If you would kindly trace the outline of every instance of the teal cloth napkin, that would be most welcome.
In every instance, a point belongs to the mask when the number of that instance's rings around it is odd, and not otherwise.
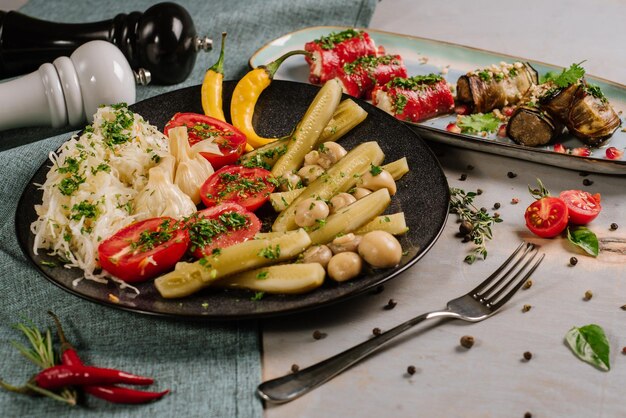
[[[24,342],[23,336],[11,326],[27,318],[43,329],[53,325],[45,311],[52,310],[61,317],[69,340],[74,343],[86,363],[123,369],[157,378],[153,390],[171,389],[171,393],[158,402],[145,405],[115,405],[90,397],[84,405],[72,408],[48,399],[35,399],[0,391],[0,417],[88,416],[93,417],[153,416],[174,417],[253,417],[262,415],[262,403],[255,396],[255,389],[261,379],[259,329],[257,321],[221,323],[201,323],[159,318],[121,311],[95,304],[72,295],[46,281],[30,264],[19,248],[16,237],[14,220],[17,201],[34,172],[70,134],[50,135],[60,131],[41,129],[20,129],[0,134],[0,243],[0,377],[9,383],[21,384],[38,370],[25,360],[9,342],[13,340]],[[271,2],[189,0],[181,3],[192,15],[199,34],[208,36],[217,41],[224,30],[229,33],[226,63],[226,79],[237,79],[246,72],[248,59],[254,51],[269,41],[291,31],[317,25],[368,26],[377,0],[275,0]],[[30,0],[21,12],[31,16],[58,22],[86,22],[112,18],[115,14],[144,10],[156,2],[147,0],[113,1],[92,0],[79,2],[59,0]],[[156,86],[138,87],[138,100],[178,88],[201,83],[205,70],[217,60],[218,50],[199,55],[193,73],[185,82],[175,86]],[[37,142],[44,135],[49,138]]]

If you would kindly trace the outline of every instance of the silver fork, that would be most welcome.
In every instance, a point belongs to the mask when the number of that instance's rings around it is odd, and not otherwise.
[[[468,293],[448,302],[445,310],[425,313],[407,321],[373,338],[318,363],[294,373],[262,383],[257,390],[260,397],[271,403],[286,403],[303,395],[326,382],[367,356],[398,335],[427,319],[436,318],[452,318],[472,322],[482,321],[496,313],[520,288],[540,264],[546,254],[542,254],[536,262],[532,263],[538,253],[534,244],[522,242],[506,261],[489,277]]]

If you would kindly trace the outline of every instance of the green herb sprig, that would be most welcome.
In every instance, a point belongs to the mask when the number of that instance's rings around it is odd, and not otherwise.
[[[498,129],[501,122],[493,113],[482,114],[482,113],[460,116],[457,125],[463,133],[467,133],[494,132]]]
[[[479,257],[485,260],[487,256],[486,241],[492,239],[493,235],[491,227],[496,223],[502,222],[501,217],[492,216],[486,211],[481,210],[475,207],[473,203],[474,199],[477,194],[474,192],[467,192],[458,188],[450,188],[450,201],[449,212],[458,215],[461,221],[469,222],[472,226],[469,236],[471,240],[476,246],[472,252],[465,257],[464,261],[470,265]]]

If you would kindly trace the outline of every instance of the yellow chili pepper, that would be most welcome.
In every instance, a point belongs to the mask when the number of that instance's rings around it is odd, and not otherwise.
[[[269,64],[255,68],[247,73],[237,84],[233,92],[231,103],[231,114],[232,124],[246,135],[249,145],[256,148],[277,140],[279,138],[265,138],[258,135],[255,131],[252,122],[254,112],[257,101],[261,94],[270,84],[275,74],[279,67],[285,59],[293,55],[300,54],[309,54],[305,51],[297,50],[285,54]]]
[[[207,71],[204,78],[201,89],[201,95],[202,107],[205,115],[218,119],[222,121],[226,122],[222,107],[222,87],[224,76],[223,68],[225,39],[227,34],[223,31],[222,36],[221,50],[218,61],[211,67]]]

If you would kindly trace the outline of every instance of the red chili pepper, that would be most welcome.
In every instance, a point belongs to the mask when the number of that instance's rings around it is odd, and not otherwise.
[[[143,391],[117,386],[85,386],[84,391],[94,396],[108,401],[114,403],[136,404],[145,403],[160,399],[170,391],[168,389],[161,392],[155,392]]]
[[[65,365],[58,365],[46,369],[35,376],[35,381],[38,386],[45,389],[55,389],[68,386],[73,386],[126,383],[126,384],[147,385],[154,383],[154,379],[128,373],[114,369],[80,365],[69,366]]]
[[[94,396],[108,401],[114,403],[137,404],[144,403],[160,399],[170,391],[168,390],[157,392],[144,391],[110,385],[83,385],[84,391]],[[61,360],[63,365],[70,366],[82,366],[84,365],[73,346],[67,340],[63,329],[59,319],[53,312],[49,311],[49,313],[54,319],[61,344]]]

